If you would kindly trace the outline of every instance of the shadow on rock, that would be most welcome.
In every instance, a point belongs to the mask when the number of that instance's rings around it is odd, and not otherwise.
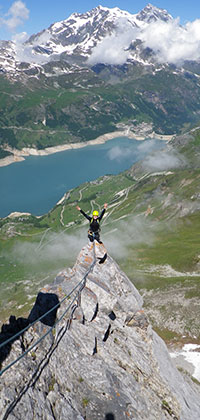
[[[59,300],[57,295],[53,293],[47,293],[39,292],[36,299],[35,303],[28,317],[29,323],[32,323],[45,314],[49,311],[50,311],[46,316],[42,318],[41,322],[46,325],[51,327],[54,325],[58,307],[59,309]],[[51,311],[50,310],[55,307],[57,307]]]
[[[111,413],[109,413],[105,415],[105,420],[115,420],[115,416]]]
[[[20,336],[19,335],[16,339],[12,339],[12,337],[25,328],[29,325],[29,320],[25,318],[21,318],[20,316],[17,320],[15,316],[11,315],[9,319],[9,324],[3,324],[0,335],[0,345],[9,339],[10,339],[10,341],[0,349],[0,367],[9,354],[13,343],[15,340],[20,338]]]
[[[45,293],[39,292],[36,299],[35,303],[27,319],[20,317],[16,319],[15,315],[11,315],[9,319],[9,324],[3,324],[1,329],[0,336],[0,345],[10,339],[9,343],[8,343],[1,347],[0,352],[0,369],[3,362],[8,356],[10,353],[12,345],[15,341],[23,337],[23,333],[15,337],[15,335],[26,328],[35,321],[56,306],[56,308],[46,315],[41,321],[44,324],[51,327],[54,325],[56,318],[57,310],[59,306],[59,300],[57,295],[52,293]],[[22,350],[24,350],[22,340],[21,342]]]

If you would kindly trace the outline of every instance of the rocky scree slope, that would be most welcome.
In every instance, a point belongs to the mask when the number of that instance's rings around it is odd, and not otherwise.
[[[164,343],[151,328],[142,308],[142,298],[134,286],[109,255],[103,264],[98,263],[106,251],[104,246],[95,242],[96,256],[97,260],[93,269],[87,276],[86,286],[82,291],[78,306],[73,314],[73,318],[70,329],[66,331],[67,316],[55,327],[55,331],[48,336],[30,353],[8,371],[2,375],[1,384],[0,408],[2,420],[23,418],[30,419],[88,420],[112,418],[119,420],[128,419],[149,420],[180,419],[178,420],[199,419],[200,401],[195,385],[185,381],[173,365]],[[60,299],[72,289],[85,275],[91,266],[94,257],[92,244],[88,244],[81,251],[73,269],[60,272],[52,285],[47,286],[41,291],[56,293]],[[27,331],[21,341],[16,341],[8,358],[3,365],[7,364],[22,352],[22,343],[25,350],[41,335],[49,328],[39,323]],[[57,314],[58,318],[65,309],[61,306]]]

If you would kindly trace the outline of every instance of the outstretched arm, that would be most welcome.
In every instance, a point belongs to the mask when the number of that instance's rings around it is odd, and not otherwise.
[[[104,206],[104,208],[101,213],[99,217],[99,220],[101,220],[103,216],[104,215],[107,208],[107,203],[105,203]]]
[[[78,210],[85,216],[83,217],[87,218],[90,222],[92,218],[85,213],[79,206],[76,206],[77,210]]]

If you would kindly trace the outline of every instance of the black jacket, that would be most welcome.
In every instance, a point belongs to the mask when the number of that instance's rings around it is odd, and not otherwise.
[[[85,217],[89,220],[90,224],[90,230],[95,233],[99,231],[100,227],[100,222],[105,212],[105,208],[104,208],[101,213],[100,216],[99,215],[97,219],[95,219],[92,217],[88,215],[81,209],[80,211],[84,216]]]

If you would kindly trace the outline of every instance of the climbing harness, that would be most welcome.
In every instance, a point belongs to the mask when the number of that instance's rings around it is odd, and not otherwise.
[[[88,231],[88,235],[93,236],[95,239],[95,234],[96,234],[101,230],[93,231],[89,229]]]
[[[95,236],[93,235],[97,234],[97,236],[100,232],[101,231],[100,224],[99,220],[97,218],[96,220],[92,218],[90,223],[90,227],[94,220],[96,221],[98,225],[98,229],[94,231],[90,228],[89,227],[88,234],[88,235],[93,236],[94,240],[95,238]]]
[[[93,223],[94,220],[97,224],[98,222],[99,227],[98,230],[100,230],[100,224],[99,219],[96,219],[92,218],[90,222],[90,224]]]

